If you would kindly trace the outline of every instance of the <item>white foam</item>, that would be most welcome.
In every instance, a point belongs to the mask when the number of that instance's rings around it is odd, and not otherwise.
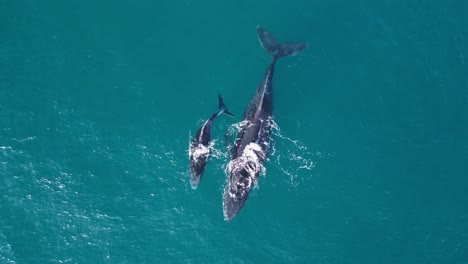
[[[320,151],[312,152],[309,147],[305,145],[299,140],[290,138],[283,133],[278,125],[272,119],[272,139],[273,145],[272,154],[271,156],[275,159],[271,159],[274,166],[275,166],[283,173],[289,177],[288,181],[291,187],[297,187],[299,183],[308,180],[313,176],[311,172],[315,167],[318,159],[324,158],[324,155]]]
[[[190,156],[192,156],[192,158],[196,160],[202,157],[204,157],[208,155],[210,151],[209,147],[207,147],[202,144],[199,144],[195,147],[191,147],[190,150]]]
[[[265,155],[259,144],[255,143],[249,143],[245,148],[242,154],[242,156],[246,156],[247,157],[256,163],[260,163],[260,159],[262,159],[266,156]]]
[[[239,187],[244,190],[248,190],[252,187],[252,183],[256,184],[258,176],[260,173],[264,174],[265,170],[264,166],[262,164],[265,154],[259,145],[255,143],[251,143],[246,146],[241,156],[234,159],[229,162],[226,168],[226,173],[229,175],[235,175],[240,173],[240,171],[245,170],[249,176],[245,179],[246,183],[242,182],[238,182]],[[234,198],[236,194],[229,192],[229,195]],[[231,185],[232,181],[227,184]]]

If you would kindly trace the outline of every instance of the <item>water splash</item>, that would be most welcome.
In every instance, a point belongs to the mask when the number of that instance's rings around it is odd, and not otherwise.
[[[315,168],[317,159],[322,157],[321,153],[312,151],[303,143],[297,139],[293,139],[284,134],[278,125],[272,118],[266,121],[270,122],[272,136],[271,136],[267,152],[269,156],[268,160],[285,175],[287,176],[287,182],[291,187],[295,188],[302,182],[306,181],[311,178],[312,174],[311,171]],[[231,125],[227,128],[226,133],[227,150],[230,152],[234,145],[234,138],[244,127],[249,122],[245,120]],[[263,165],[260,172],[260,176],[265,176],[267,168]],[[258,184],[255,184],[254,188],[258,188]]]
[[[313,151],[298,139],[294,139],[286,135],[279,126],[273,119],[269,119],[271,130],[271,136],[267,151],[268,158],[268,162],[260,168],[259,176],[265,176],[268,167],[272,165],[282,174],[287,177],[279,177],[284,179],[289,188],[296,189],[302,183],[311,179],[313,170],[317,165],[317,161],[325,156],[319,151]],[[236,135],[247,125],[249,121],[245,120],[229,125],[225,130],[225,138],[223,143],[222,140],[213,139],[208,147],[210,152],[210,159],[224,162],[218,169],[223,170],[226,174],[226,168],[233,149]],[[252,187],[258,189],[258,183],[256,180]],[[189,131],[188,146],[192,138]]]
[[[294,189],[301,183],[313,177],[311,172],[316,166],[316,159],[321,157],[321,152],[313,152],[304,144],[299,140],[290,138],[282,132],[278,124],[272,120],[272,136],[270,144],[272,149],[270,160],[280,171],[289,177],[289,183]]]

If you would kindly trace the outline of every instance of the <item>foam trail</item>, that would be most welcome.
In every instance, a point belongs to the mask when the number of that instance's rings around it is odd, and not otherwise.
[[[311,172],[315,167],[317,158],[321,158],[322,156],[320,152],[315,153],[309,150],[310,149],[299,140],[290,138],[283,133],[277,123],[272,120],[272,141],[271,160],[276,167],[283,173],[289,177],[289,183],[291,187],[296,188],[302,182],[309,180],[312,176]]]

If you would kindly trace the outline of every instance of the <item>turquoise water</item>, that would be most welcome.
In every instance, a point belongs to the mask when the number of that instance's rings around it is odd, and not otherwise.
[[[468,22],[466,1],[231,1],[117,1],[97,3],[93,1],[6,1],[0,1],[0,263],[468,263]],[[202,121],[216,110],[216,92],[221,93],[231,111],[240,117],[271,59],[258,43],[255,32],[259,23],[283,41],[310,41],[309,47],[298,56],[278,60],[274,79],[275,120],[279,127],[274,136],[275,151],[266,164],[266,172],[252,192],[245,206],[231,222],[224,222],[221,201],[225,177],[224,130],[238,120],[225,116],[218,118],[213,129],[216,150],[196,191],[190,188],[187,157],[189,134],[194,135]]]

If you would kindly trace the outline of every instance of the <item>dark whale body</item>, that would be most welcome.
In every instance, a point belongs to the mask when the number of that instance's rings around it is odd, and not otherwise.
[[[208,159],[210,153],[211,131],[211,127],[216,117],[224,113],[228,115],[233,116],[227,109],[220,94],[218,96],[218,111],[214,113],[206,120],[203,123],[192,140],[189,146],[189,157],[190,177],[190,182],[193,189],[195,189],[200,181]]]
[[[223,196],[223,212],[225,221],[230,221],[239,211],[244,206],[253,183],[255,183],[267,157],[270,136],[273,123],[272,119],[273,107],[273,98],[272,83],[275,64],[278,58],[296,54],[304,49],[308,43],[278,43],[272,35],[259,26],[256,31],[262,47],[272,56],[272,61],[269,65],[261,82],[257,89],[255,94],[251,99],[247,107],[239,130],[233,145],[231,158],[226,168],[227,180]]]

